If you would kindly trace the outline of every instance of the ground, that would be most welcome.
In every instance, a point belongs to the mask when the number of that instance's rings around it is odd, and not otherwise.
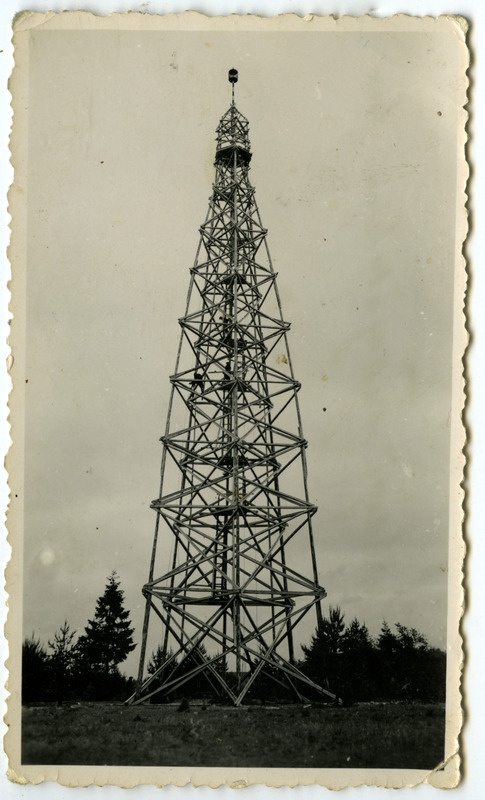
[[[178,704],[126,706],[119,704],[83,703],[29,707],[24,708],[22,727],[22,762],[26,764],[60,764],[156,766],[210,766],[354,768],[410,768],[432,770],[442,761],[444,753],[445,708],[439,705],[375,703],[342,708],[327,705],[304,707],[299,705],[231,707],[192,705],[180,712]]]

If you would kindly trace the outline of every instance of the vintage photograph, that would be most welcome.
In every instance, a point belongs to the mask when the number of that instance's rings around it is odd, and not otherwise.
[[[423,781],[449,788],[459,780],[462,572],[464,351],[467,341],[464,313],[467,66],[466,24],[462,18],[205,17],[199,14],[95,16],[84,12],[44,15],[25,12],[14,25],[12,239],[12,368],[9,537],[14,551],[8,573],[11,694],[7,744],[12,772],[26,781],[184,784],[248,783],[399,786]]]

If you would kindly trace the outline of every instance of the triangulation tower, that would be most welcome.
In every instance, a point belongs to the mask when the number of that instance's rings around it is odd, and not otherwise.
[[[142,702],[155,695],[169,696],[188,688],[197,675],[225,701],[239,706],[263,678],[302,700],[305,690],[334,696],[308,679],[295,665],[294,630],[311,611],[321,623],[320,602],[327,594],[319,584],[312,523],[316,507],[310,502],[307,488],[306,441],[303,435],[298,400],[300,386],[293,373],[287,340],[290,324],[283,319],[277,285],[249,173],[251,155],[247,121],[233,102],[237,70],[229,71],[233,101],[217,127],[215,181],[190,278],[186,310],[180,320],[181,334],[175,370],[171,378],[171,396],[163,444],[160,494],[151,504],[157,516],[148,580],[143,589],[146,605],[137,691],[130,702]],[[161,665],[146,674],[146,655],[157,647]]]

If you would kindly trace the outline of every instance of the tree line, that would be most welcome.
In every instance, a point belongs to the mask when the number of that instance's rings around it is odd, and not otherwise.
[[[329,607],[327,614],[307,645],[302,645],[303,656],[297,664],[298,668],[314,682],[333,693],[345,704],[368,701],[445,702],[446,654],[439,649],[431,647],[424,636],[415,629],[396,622],[392,629],[385,620],[378,635],[373,639],[366,626],[355,618],[347,625],[340,607]],[[83,634],[77,636],[66,621],[48,642],[47,648],[33,635],[23,642],[22,679],[22,699],[24,703],[84,700],[124,700],[134,692],[134,680],[122,674],[119,667],[135,646],[129,613],[124,607],[124,596],[115,572],[108,579],[103,595],[98,598],[93,619],[89,620]],[[176,672],[178,677],[189,672],[209,657],[202,643],[180,665],[170,652],[164,655],[161,645],[153,652],[146,668],[149,674],[157,673],[153,687]],[[261,673],[248,694],[248,699],[255,701],[283,701],[282,684],[270,666]],[[206,697],[217,694],[217,681],[200,671],[167,699],[173,700],[188,697]],[[222,662],[213,661],[214,670],[223,669]],[[152,702],[167,701],[155,695]]]
[[[97,600],[94,616],[88,622],[83,634],[77,636],[77,632],[71,629],[67,619],[49,642],[46,648],[34,635],[24,640],[22,651],[22,701],[26,703],[52,701],[60,703],[70,700],[124,700],[133,691],[134,681],[120,673],[119,666],[135,647],[129,613],[124,607],[124,595],[117,576],[114,571],[108,579],[104,592]]]
[[[446,654],[442,650],[430,646],[425,637],[414,628],[409,628],[399,623],[393,625],[394,631],[385,620],[376,639],[371,637],[365,624],[361,623],[355,618],[346,626],[344,615],[339,607],[330,607],[327,616],[314,634],[308,646],[302,646],[304,657],[299,666],[304,673],[317,683],[328,688],[346,703],[381,700],[398,701],[444,702],[446,687]]]

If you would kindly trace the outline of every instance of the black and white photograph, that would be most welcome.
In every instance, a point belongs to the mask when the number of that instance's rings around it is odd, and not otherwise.
[[[84,11],[45,15],[26,12],[15,19],[12,156],[12,367],[9,536],[13,551],[8,571],[11,674],[7,745],[11,770],[27,782],[41,779],[79,786],[97,780],[122,786],[192,782],[211,786],[243,780],[272,786],[317,783],[332,789],[362,784],[395,787],[423,782],[451,789],[460,775],[463,543],[464,408],[466,180],[467,23],[461,17],[205,17],[200,14],[95,16]]]

